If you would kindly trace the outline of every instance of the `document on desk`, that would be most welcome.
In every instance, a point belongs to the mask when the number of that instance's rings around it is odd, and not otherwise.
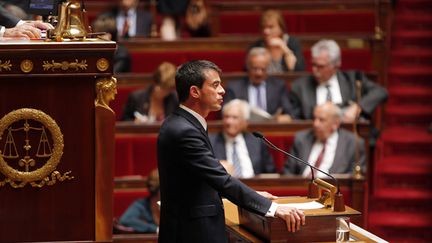
[[[323,208],[324,206],[324,205],[315,201],[310,201],[312,202],[298,203],[287,203],[282,205],[284,205],[297,208],[298,209],[304,210],[309,209],[316,209]]]

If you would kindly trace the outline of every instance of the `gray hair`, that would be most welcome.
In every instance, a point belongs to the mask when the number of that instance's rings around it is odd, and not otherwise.
[[[249,62],[252,57],[259,56],[267,56],[270,61],[271,55],[270,57],[270,52],[264,47],[254,47],[250,49],[246,57],[246,63],[248,70],[249,68]]]
[[[330,59],[330,61],[333,65],[338,66],[341,64],[341,53],[340,48],[336,41],[327,39],[323,39],[315,43],[311,48],[311,52],[312,58],[314,58],[320,55],[322,51],[327,51],[329,55]]]
[[[224,105],[222,110],[222,114],[224,114],[226,110],[227,110],[233,107],[238,107],[240,110],[241,115],[244,120],[249,120],[250,116],[250,108],[249,103],[243,100],[237,99],[233,99]]]
[[[320,105],[318,106],[321,107],[322,107],[328,110],[331,117],[340,121],[341,119],[342,121],[343,113],[343,112],[341,108],[337,105],[331,102],[327,102]]]

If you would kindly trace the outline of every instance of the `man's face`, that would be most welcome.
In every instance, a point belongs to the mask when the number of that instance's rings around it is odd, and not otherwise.
[[[330,62],[330,58],[327,51],[322,51],[318,56],[313,58],[312,61],[312,71],[315,78],[318,82],[320,84],[327,82],[336,72],[337,71],[337,67],[333,64]]]
[[[267,69],[270,63],[270,61],[269,56],[263,55],[255,55],[257,56],[253,56],[249,59],[248,72],[249,78],[252,83],[253,84],[258,85],[262,83],[267,77]]]
[[[125,11],[135,7],[138,5],[138,0],[121,0],[120,4],[122,9],[125,10]]]
[[[218,73],[213,70],[208,70],[204,73],[206,74],[206,78],[201,89],[199,89],[200,97],[200,102],[203,110],[216,111],[220,110],[222,106],[223,98],[224,93],[225,95],[225,91],[221,84],[221,80]]]
[[[228,136],[233,137],[234,137],[241,133],[246,127],[247,123],[245,119],[243,117],[240,108],[235,106],[232,106],[227,109],[225,108],[223,115],[223,123],[224,131]]]
[[[338,122],[336,118],[332,117],[330,112],[328,108],[320,106],[321,107],[316,107],[314,111],[313,130],[316,138],[320,141],[325,141],[338,127]]]

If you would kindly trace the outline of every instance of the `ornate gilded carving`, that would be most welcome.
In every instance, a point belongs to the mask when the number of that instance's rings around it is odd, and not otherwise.
[[[109,102],[115,99],[115,95],[117,94],[117,79],[113,77],[109,77],[111,78],[105,78],[99,79],[96,83],[96,87],[97,97],[95,101],[95,106],[98,106],[103,107],[113,112],[114,112],[109,106]]]
[[[109,64],[108,60],[104,58],[101,58],[97,60],[96,65],[97,69],[100,71],[105,71],[109,68]]]
[[[58,69],[65,71],[69,69],[74,69],[74,71],[85,70],[86,70],[88,65],[87,66],[86,60],[82,60],[80,63],[76,58],[75,61],[76,62],[61,61],[63,62],[56,62],[53,60],[50,61],[52,62],[47,61],[43,61],[43,67],[45,71],[50,70],[54,71]]]
[[[9,71],[11,70],[12,64],[11,65],[10,60],[8,60],[4,62],[3,63],[1,59],[0,62],[0,73],[4,68],[4,70]]]
[[[22,71],[22,72],[27,73],[31,72],[33,70],[33,66],[34,66],[32,61],[27,59],[26,59],[22,61],[21,62],[20,67]]]
[[[56,123],[50,116],[39,110],[27,108],[23,108],[11,112],[4,116],[0,121],[0,148],[4,148],[0,152],[0,171],[6,178],[0,182],[0,187],[9,184],[15,188],[23,187],[28,183],[34,187],[41,187],[45,185],[53,185],[58,181],[70,180],[75,177],[70,176],[71,170],[62,175],[55,169],[59,163],[63,153],[63,135],[59,127]],[[34,141],[38,141],[36,152],[33,146],[37,143]],[[5,131],[7,131],[6,137],[3,136]]]

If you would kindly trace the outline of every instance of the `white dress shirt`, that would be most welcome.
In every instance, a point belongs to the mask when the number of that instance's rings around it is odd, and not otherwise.
[[[236,141],[236,147],[241,167],[241,174],[240,178],[250,178],[254,176],[254,172],[251,159],[250,158],[244,138],[242,134],[238,134],[235,138],[230,137],[225,134],[224,133],[225,141],[225,146],[227,159],[230,164],[233,164],[233,160],[232,156],[233,152],[233,142]]]
[[[260,97],[264,108],[263,110],[267,111],[266,94],[266,82],[264,81],[259,85],[258,86],[250,84],[248,88],[248,95],[249,103],[251,106],[258,107],[257,94],[257,89],[260,89]]]
[[[129,27],[128,32],[128,36],[130,37],[132,37],[136,36],[137,14],[136,9],[129,9],[127,13],[128,27]],[[125,16],[123,11],[118,15],[117,15],[116,19],[118,34],[120,36],[122,34],[123,30],[124,23],[126,16]]]
[[[335,156],[337,145],[338,137],[338,133],[339,132],[335,131],[329,137],[326,141],[326,147],[323,159],[319,168],[320,169],[326,172],[329,172],[329,170],[333,164]],[[309,156],[308,161],[311,165],[315,165],[319,155],[321,152],[324,145],[321,141],[317,141],[313,144],[311,152]],[[327,176],[320,172],[314,171],[316,177],[322,178],[327,177]],[[311,169],[307,168],[303,171],[303,176],[305,177],[309,175]]]
[[[335,73],[326,83],[321,84],[317,86],[316,94],[316,98],[317,104],[318,105],[324,104],[326,102],[327,94],[327,90],[326,85],[329,85],[330,93],[331,91],[332,102],[335,104],[342,104],[342,97],[339,84]]]

